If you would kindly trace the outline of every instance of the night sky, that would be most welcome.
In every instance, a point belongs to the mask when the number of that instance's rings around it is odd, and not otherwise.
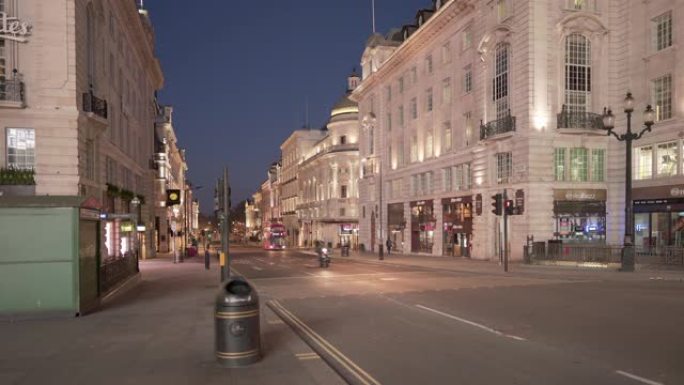
[[[145,5],[149,11],[156,30],[157,50],[165,76],[165,87],[159,94],[160,103],[174,105],[174,125],[181,146],[187,150],[190,179],[194,185],[204,187],[196,191],[203,213],[213,212],[213,187],[225,164],[229,167],[234,203],[250,197],[265,179],[268,166],[279,158],[281,142],[294,130],[304,126],[308,101],[310,127],[321,127],[326,123],[330,109],[346,89],[346,78],[359,63],[365,42],[372,32],[371,15],[371,0],[272,0],[250,1],[205,0],[194,2],[184,0],[146,0]],[[378,32],[385,34],[391,28],[411,23],[418,9],[431,6],[431,0],[376,0],[376,23]]]

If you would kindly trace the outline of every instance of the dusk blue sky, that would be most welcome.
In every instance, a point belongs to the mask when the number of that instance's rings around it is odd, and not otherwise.
[[[159,94],[160,103],[174,105],[174,124],[180,145],[187,150],[190,179],[194,185],[203,186],[197,193],[203,213],[213,212],[213,187],[225,164],[229,169],[234,203],[250,197],[265,179],[268,166],[280,157],[280,143],[294,130],[303,127],[307,100],[311,127],[321,127],[326,123],[330,109],[346,89],[346,78],[359,63],[365,42],[371,33],[371,0],[278,0],[244,1],[206,0],[191,2],[184,0],[147,0],[144,5],[149,9],[156,31],[157,50],[165,76],[165,87]],[[431,0],[376,0],[376,21],[378,32],[385,33],[390,29],[411,22],[419,9],[430,7]]]

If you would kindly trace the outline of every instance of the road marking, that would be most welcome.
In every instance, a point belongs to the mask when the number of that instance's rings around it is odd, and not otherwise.
[[[314,343],[309,345],[315,350],[320,349],[355,377],[361,383],[365,385],[380,385],[380,383],[369,374],[359,367],[352,361],[338,350],[326,340],[315,332],[307,325],[286,309],[276,300],[272,300],[267,302],[276,313],[284,319],[297,332],[305,335]],[[335,368],[335,364],[330,364]]]
[[[391,281],[398,280],[398,278],[393,277],[390,277],[386,278],[380,278],[380,280],[385,281]]]
[[[251,266],[254,270],[261,271],[264,269],[256,266]]]
[[[320,357],[317,353],[313,352],[309,352],[311,353],[300,353],[296,354],[296,357],[300,360],[309,360],[320,359]]]
[[[637,381],[650,385],[663,385],[662,383],[656,382],[636,375],[626,372],[617,369],[616,373],[618,374],[634,380]]]
[[[509,338],[520,341],[526,341],[526,339],[522,337],[507,334],[497,330],[481,324],[471,321],[462,318],[427,307],[417,304],[416,307],[429,311],[460,322],[476,327],[496,335]]]

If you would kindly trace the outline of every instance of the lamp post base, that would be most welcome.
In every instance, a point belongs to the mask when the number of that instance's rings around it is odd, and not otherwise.
[[[620,271],[625,272],[635,272],[635,254],[633,245],[627,245],[627,244],[623,246],[621,261],[621,266]]]
[[[384,253],[383,246],[381,243],[379,246],[379,250],[378,254],[379,260],[384,260]]]

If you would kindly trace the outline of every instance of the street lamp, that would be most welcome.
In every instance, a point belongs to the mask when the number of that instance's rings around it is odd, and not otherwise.
[[[379,260],[384,260],[383,241],[382,197],[383,188],[382,183],[382,176],[381,157],[377,155],[368,158],[372,158],[378,163],[370,165],[375,169],[377,167],[379,190],[379,207],[378,211],[379,225],[379,236],[378,241],[379,245],[378,252],[378,256]],[[362,118],[362,126],[367,130],[372,130],[376,127],[377,119],[374,113],[371,112]],[[373,132],[369,139],[371,148],[374,148],[374,142],[375,136]],[[372,150],[371,154],[375,152]]]
[[[132,206],[134,227],[133,228],[134,233],[133,240],[133,249],[136,256],[136,266],[139,260],[138,239],[138,208],[141,203],[141,201],[136,195],[130,202]],[[137,270],[139,271],[139,267]]]
[[[621,266],[621,271],[634,271],[635,267],[635,259],[633,233],[633,213],[632,190],[632,141],[640,139],[645,132],[650,132],[653,124],[655,115],[654,111],[649,104],[644,112],[644,128],[638,133],[631,131],[631,116],[634,109],[634,99],[629,91],[624,101],[624,111],[627,116],[627,131],[623,134],[617,134],[613,131],[615,124],[615,118],[610,109],[604,109],[603,120],[604,129],[607,129],[607,135],[612,135],[619,141],[623,141],[626,143],[625,210],[625,225]]]

